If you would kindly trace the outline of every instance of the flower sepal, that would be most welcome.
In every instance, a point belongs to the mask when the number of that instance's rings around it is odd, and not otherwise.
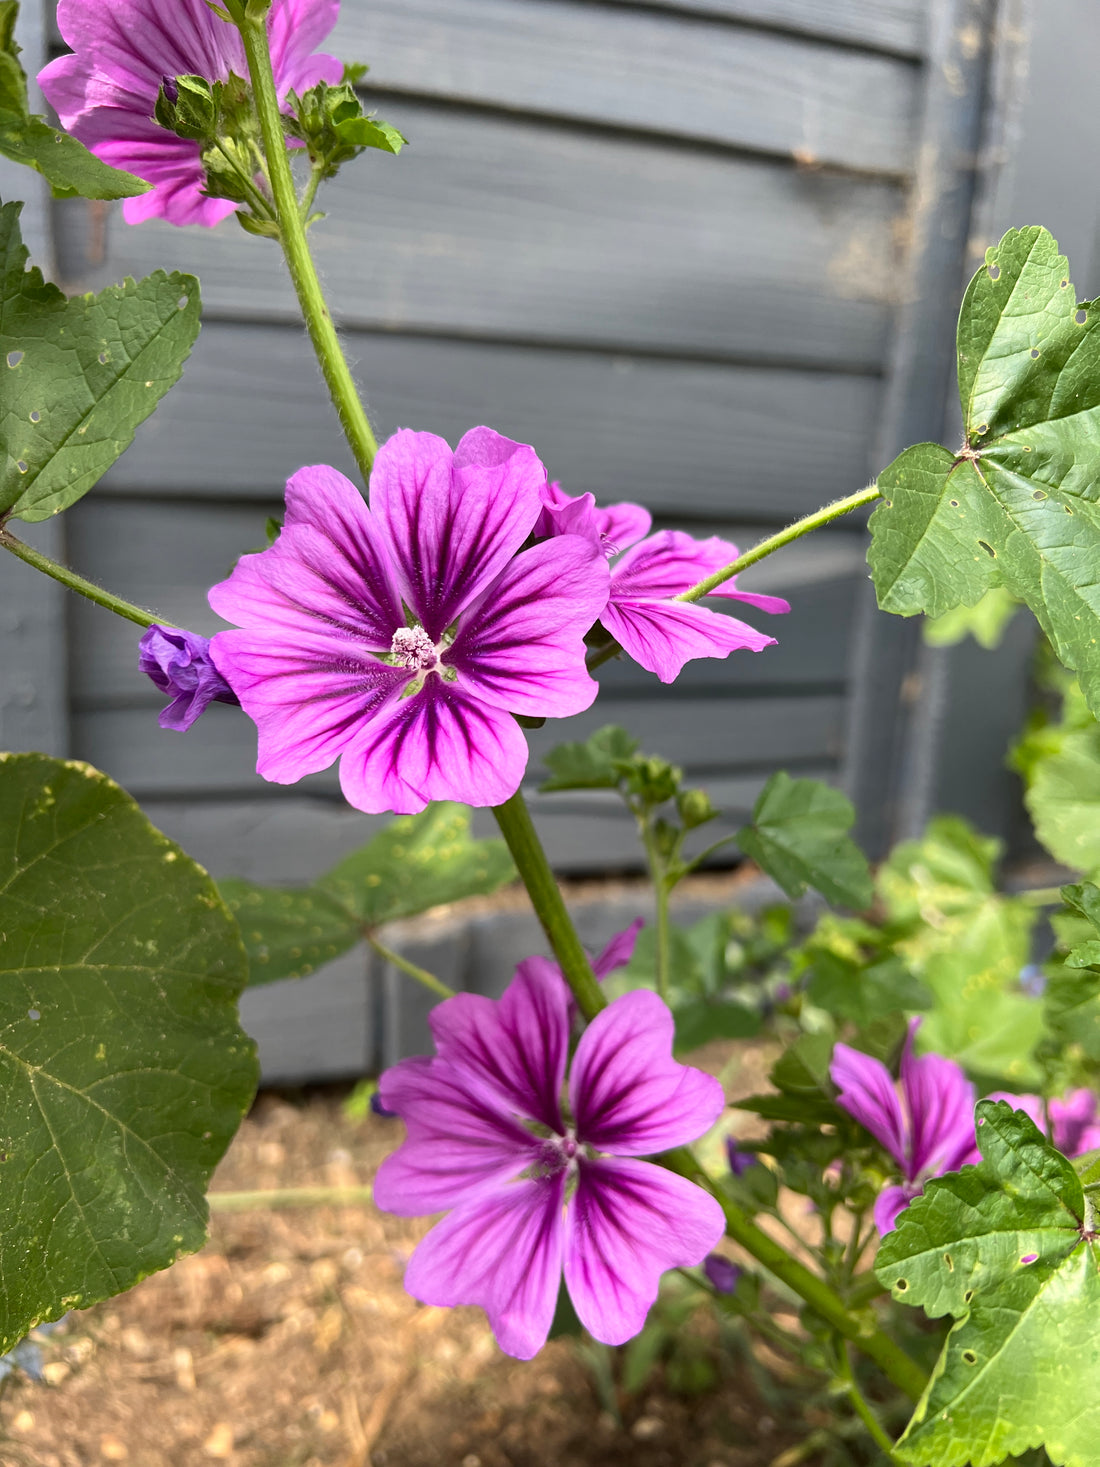
[[[304,144],[312,166],[322,180],[333,178],[344,163],[349,162],[369,147],[397,155],[407,140],[397,129],[365,112],[354,83],[367,69],[362,65],[346,66],[341,83],[334,86],[323,80],[300,96],[291,93],[289,100],[293,113],[284,118],[285,131],[290,139]]]

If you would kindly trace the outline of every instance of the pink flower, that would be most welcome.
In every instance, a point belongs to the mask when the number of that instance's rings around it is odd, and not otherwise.
[[[979,1159],[975,1136],[974,1108],[977,1100],[974,1088],[956,1063],[936,1054],[914,1055],[913,1040],[920,1019],[911,1020],[900,1066],[900,1087],[882,1062],[839,1042],[834,1049],[829,1075],[839,1092],[836,1101],[882,1144],[901,1169],[902,1183],[886,1187],[876,1199],[873,1216],[880,1234],[893,1230],[898,1215],[922,1190],[926,1181]]]
[[[238,30],[214,14],[203,0],[58,0],[58,28],[74,53],[54,60],[39,73],[38,82],[64,127],[108,164],[129,171],[155,185],[149,193],[124,201],[123,216],[131,225],[158,216],[176,225],[197,224],[212,226],[239,206],[227,200],[205,197],[200,144],[175,136],[152,120],[161,83],[181,75],[198,75],[211,82],[227,80],[231,72],[245,79],[249,74]],[[337,22],[339,0],[275,0],[267,21],[277,88],[282,101],[291,90],[301,93],[323,80],[335,84],[342,78],[343,66],[334,56],[312,53]]]
[[[479,427],[464,435],[454,454],[441,437],[402,429],[381,447],[371,475],[371,508],[347,479],[325,465],[301,469],[287,484],[287,521],[274,547],[240,559],[231,576],[208,593],[213,609],[243,629],[215,635],[210,655],[259,730],[258,772],[273,783],[293,783],[340,760],[340,784],[348,802],[361,811],[415,813],[432,800],[455,800],[477,806],[498,805],[517,791],[528,760],[527,742],[513,714],[560,718],[589,708],[598,689],[585,667],[583,637],[607,601],[607,565],[591,541],[572,534],[522,550],[538,517],[545,470],[532,449]]]
[[[610,598],[599,620],[636,662],[667,683],[675,680],[687,660],[702,657],[723,657],[738,649],[760,650],[776,642],[747,624],[694,603],[679,602],[675,598],[738,557],[738,547],[715,536],[701,542],[680,531],[660,531],[650,536],[651,516],[643,507],[626,502],[599,509],[592,495],[567,496],[555,482],[543,490],[544,509],[535,535],[582,534],[597,541],[612,564]],[[788,613],[790,604],[782,598],[740,591],[734,577],[709,594],[718,597],[743,601],[771,613]]]
[[[1025,1112],[1041,1132],[1048,1134],[1047,1120],[1049,1115],[1049,1136],[1052,1144],[1065,1155],[1072,1158],[1100,1148],[1100,1118],[1097,1114],[1097,1098],[1088,1088],[1080,1088],[1070,1092],[1063,1098],[1053,1098],[1047,1103],[1045,1116],[1042,1097],[1027,1093],[1018,1095],[1007,1092],[993,1092],[987,1098],[991,1100],[1004,1100],[1015,1108]]]
[[[701,1264],[725,1230],[722,1210],[714,1198],[687,1180],[639,1158],[689,1143],[714,1123],[725,1102],[718,1081],[672,1060],[673,1019],[664,1002],[650,991],[629,992],[600,1013],[579,1038],[568,1081],[568,1114],[562,1106],[570,1033],[569,992],[559,975],[524,964],[499,1001],[463,993],[437,1006],[430,1017],[438,1055],[404,1061],[381,1076],[381,1102],[405,1120],[408,1140],[381,1165],[374,1187],[377,1206],[403,1216],[448,1211],[414,1251],[405,1276],[407,1290],[426,1304],[482,1306],[503,1351],[529,1359],[546,1343],[563,1275],[581,1323],[599,1341],[619,1345],[641,1329],[665,1269]]]

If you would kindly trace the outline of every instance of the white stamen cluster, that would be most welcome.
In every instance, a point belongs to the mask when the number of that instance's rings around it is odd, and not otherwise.
[[[391,653],[398,663],[411,671],[426,671],[434,669],[438,663],[438,653],[436,647],[422,627],[399,627],[394,633],[391,645]]]

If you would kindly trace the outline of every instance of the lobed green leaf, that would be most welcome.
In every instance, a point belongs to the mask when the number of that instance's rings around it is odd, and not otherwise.
[[[820,782],[808,779],[793,780],[782,770],[769,779],[755,805],[752,824],[741,829],[736,838],[743,852],[776,880],[790,898],[802,895],[809,885],[833,902],[858,909],[869,907],[874,893],[866,856],[847,835],[856,815],[850,801],[840,792]]]
[[[617,788],[624,771],[622,766],[632,760],[639,742],[617,725],[607,725],[595,731],[585,742],[569,742],[557,746],[546,754],[544,761],[552,776],[539,787],[544,792],[579,789]]]
[[[237,1001],[245,979],[245,959],[235,925],[206,873],[153,827],[118,785],[88,766],[34,754],[0,755],[0,1102],[0,1354],[39,1323],[113,1295],[205,1244],[207,1182],[251,1101],[258,1075],[253,1046],[238,1026]]]

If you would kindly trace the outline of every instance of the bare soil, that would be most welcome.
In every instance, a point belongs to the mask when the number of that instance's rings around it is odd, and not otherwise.
[[[659,1373],[638,1397],[602,1399],[573,1340],[554,1340],[528,1365],[501,1355],[480,1311],[424,1308],[403,1292],[403,1265],[428,1223],[395,1218],[364,1205],[216,1214],[206,1249],[106,1304],[75,1316],[44,1343],[45,1381],[12,1376],[0,1395],[0,1462],[9,1467],[85,1467],[113,1462],[145,1467],[453,1467],[755,1467],[800,1457],[785,1450],[813,1430],[791,1403],[767,1405],[745,1360],[728,1362],[721,1385],[701,1396],[677,1396]],[[233,1190],[312,1185],[363,1186],[402,1136],[400,1124],[373,1117],[354,1122],[343,1113],[343,1091],[331,1088],[294,1097],[262,1094],[217,1174],[214,1189]]]

